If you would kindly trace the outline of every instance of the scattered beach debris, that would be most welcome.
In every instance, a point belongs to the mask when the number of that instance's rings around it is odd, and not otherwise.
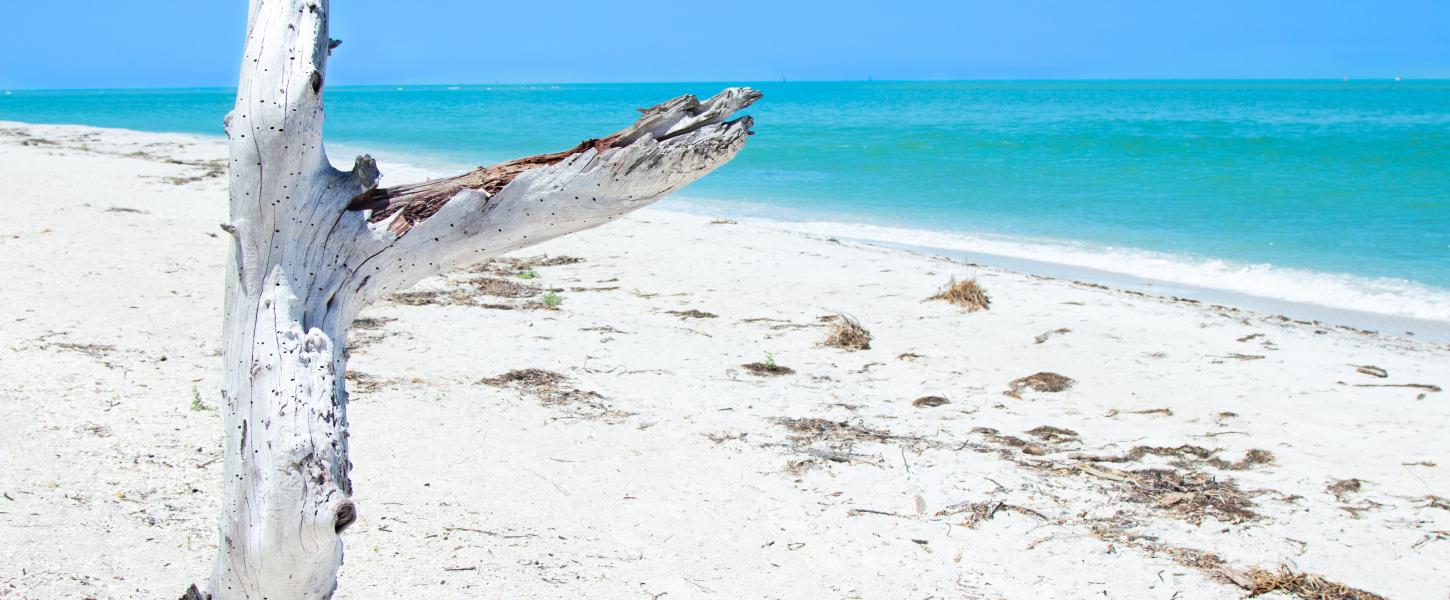
[[[602,326],[594,326],[582,328],[579,331],[594,332],[607,333],[630,334],[630,332],[624,331],[608,325]]]
[[[1180,472],[1175,470],[1154,468],[1131,471],[1121,471],[1082,462],[1078,468],[1084,473],[1118,483],[1129,501],[1150,506],[1157,510],[1196,525],[1200,524],[1204,518],[1211,517],[1225,522],[1236,523],[1257,519],[1258,515],[1252,511],[1252,504],[1233,482],[1217,479],[1211,475],[1196,471]]]
[[[777,376],[791,374],[795,372],[793,369],[777,364],[774,353],[765,352],[766,359],[762,362],[748,363],[741,366],[753,374],[760,375]]]
[[[795,371],[791,368],[772,363],[758,362],[744,364],[741,366],[753,374],[760,375],[777,376],[782,375],[793,374]]]
[[[1450,541],[1450,531],[1441,531],[1435,530],[1429,532],[1411,546],[1414,550],[1425,544],[1434,541]]]
[[[838,421],[822,418],[809,417],[807,418],[778,418],[776,422],[793,433],[790,437],[793,441],[804,443],[812,443],[824,441],[833,442],[860,442],[864,441],[881,442],[890,440],[894,437],[887,431],[868,428],[861,422]]]
[[[1316,575],[1295,571],[1281,564],[1277,570],[1267,570],[1255,568],[1239,574],[1228,569],[1222,571],[1232,581],[1248,591],[1250,597],[1277,592],[1295,595],[1306,600],[1387,600],[1383,596],[1330,581]]]
[[[975,427],[970,432],[984,435],[992,442],[1004,447],[1015,448],[1025,454],[1033,456],[1044,456],[1056,452],[1041,445],[1008,435],[1002,435],[995,429],[988,427]],[[1001,455],[1005,458],[1010,458],[1010,452]]]
[[[224,177],[227,173],[227,161],[222,159],[210,160],[182,160],[171,158],[166,158],[162,162],[192,167],[201,170],[191,175],[185,176],[170,176],[161,178],[164,182],[174,185],[185,185],[210,179]]]
[[[940,396],[924,396],[914,400],[912,403],[913,406],[919,408],[929,408],[938,407],[950,403],[947,398]]]
[[[548,267],[573,264],[584,262],[583,258],[564,255],[556,256],[539,255],[530,257],[520,258],[510,257],[494,258],[475,265],[465,271],[477,274],[488,274],[507,277],[517,277],[522,273],[529,273],[523,278],[530,279],[538,276],[534,269]]]
[[[1054,336],[1065,334],[1071,331],[1069,328],[1056,328],[1058,329],[1050,330],[1038,335],[1034,338],[1035,344],[1041,344],[1047,341]]]
[[[697,319],[716,318],[719,316],[715,314],[694,309],[681,311],[678,310],[664,311],[668,314],[676,316],[682,319],[688,319],[693,318]]]
[[[1356,387],[1395,387],[1425,390],[1431,392],[1439,392],[1443,390],[1440,386],[1431,384],[1409,383],[1403,384],[1352,384]]]
[[[947,507],[935,513],[936,518],[960,515],[964,515],[960,525],[969,528],[974,528],[984,521],[991,520],[999,512],[1006,511],[1034,517],[1043,521],[1049,521],[1048,517],[1036,510],[1000,501],[985,501],[981,502],[965,502]]]
[[[1134,447],[1122,455],[1112,456],[1073,455],[1072,458],[1083,461],[1117,463],[1136,462],[1149,455],[1175,459],[1170,464],[1176,467],[1185,468],[1206,464],[1224,470],[1242,471],[1257,465],[1273,463],[1275,459],[1272,453],[1259,449],[1249,449],[1241,460],[1227,461],[1217,456],[1219,451],[1206,449],[1199,446],[1185,444],[1173,447],[1151,446],[1140,445]]]
[[[920,354],[912,352],[908,352],[897,355],[897,360],[914,360],[920,358],[924,357]]]
[[[1346,503],[1349,502],[1348,495],[1358,493],[1362,488],[1362,480],[1355,478],[1349,478],[1332,482],[1326,486],[1326,491],[1333,495],[1338,501]]]
[[[1261,360],[1267,357],[1264,355],[1249,354],[1237,353],[1230,353],[1217,358],[1245,361]],[[1221,363],[1223,360],[1216,360],[1215,363]]]
[[[1374,377],[1381,378],[1388,378],[1388,372],[1384,369],[1380,367],[1372,365],[1349,365],[1355,368],[1357,372]]]
[[[480,383],[496,387],[508,387],[529,390],[555,387],[566,381],[567,377],[561,374],[537,368],[511,370],[496,377],[481,379]]]
[[[444,306],[453,305],[506,310],[524,309],[528,310],[555,309],[563,298],[554,291],[547,291],[536,300],[519,303],[507,304],[480,302],[481,297],[497,297],[513,299],[530,298],[545,290],[535,286],[515,280],[490,277],[481,277],[462,281],[450,281],[450,286],[442,289],[416,290],[396,293],[388,297],[389,301],[410,306],[437,305]]]
[[[485,277],[469,281],[467,285],[474,293],[480,295],[513,298],[531,297],[539,293],[540,289],[534,286],[510,280]]]
[[[149,211],[134,208],[113,206],[106,209],[105,212],[122,213],[149,214]]]
[[[391,317],[363,317],[354,319],[350,329],[355,331],[358,330],[373,330],[382,328],[383,326],[396,320]]]
[[[1073,442],[1078,442],[1078,433],[1073,430],[1044,425],[1035,428],[1026,432],[1028,434],[1038,438],[1048,443],[1057,444]]]
[[[445,291],[441,290],[420,290],[418,291],[408,291],[396,293],[388,297],[389,302],[411,306],[434,305],[446,305],[473,304],[473,297],[458,290]]]
[[[567,408],[576,415],[588,418],[610,417],[615,418],[628,416],[631,414],[613,409],[606,404],[606,398],[597,392],[580,390],[569,385],[569,378],[559,373],[537,368],[514,369],[497,376],[480,380],[479,383],[495,387],[517,390],[536,399],[543,404]]]
[[[383,330],[385,325],[396,320],[390,317],[364,317],[354,319],[349,329],[347,341],[349,350],[357,350],[382,340],[389,335]]]
[[[1111,409],[1104,415],[1110,418],[1122,414],[1131,414],[1154,415],[1171,416],[1174,414],[1172,410],[1163,406],[1162,408],[1144,409],[1139,410],[1123,411],[1116,409]]]
[[[1248,342],[1257,339],[1265,337],[1265,334],[1261,333],[1254,333],[1236,339],[1237,342]]]
[[[1428,495],[1419,499],[1427,503],[1419,508],[1432,508],[1450,511],[1450,499],[1445,498],[1433,495]]]
[[[824,342],[826,346],[841,348],[851,351],[866,350],[870,348],[871,334],[855,318],[842,314],[835,321],[834,327]]]
[[[393,382],[387,380],[381,379],[370,374],[356,369],[350,369],[346,372],[345,379],[349,383],[348,390],[352,394],[361,393],[369,393],[378,390]]]
[[[736,220],[730,219],[716,219],[711,221],[707,224],[714,225],[733,225],[738,224]]]
[[[953,277],[946,286],[927,300],[943,300],[962,307],[971,312],[989,309],[990,299],[984,290],[974,278],[957,281]]]
[[[66,342],[55,342],[53,343],[47,343],[42,347],[51,348],[56,348],[82,354],[90,357],[99,359],[117,350],[115,346],[108,344],[82,343]]]
[[[1039,372],[1032,375],[1016,379],[1010,382],[1008,391],[1002,392],[1007,396],[1020,399],[1022,391],[1029,390],[1051,393],[1061,392],[1070,388],[1075,384],[1075,380],[1059,374],[1050,372]]]
[[[914,448],[924,441],[919,438],[894,435],[887,431],[870,428],[860,422],[838,421],[822,418],[809,417],[805,418],[778,418],[773,421],[789,430],[787,437],[796,453],[804,454],[806,458],[788,462],[785,471],[793,475],[799,475],[819,465],[822,461],[851,464],[860,463],[879,465],[881,461],[880,457],[873,454],[861,454],[853,451],[858,443],[872,443],[904,442]]]

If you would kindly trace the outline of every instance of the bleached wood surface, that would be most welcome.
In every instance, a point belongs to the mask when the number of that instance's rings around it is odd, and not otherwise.
[[[225,121],[230,147],[230,221],[223,227],[235,240],[227,278],[224,341],[225,490],[218,551],[208,589],[212,599],[325,598],[332,594],[342,556],[341,532],[357,518],[349,478],[345,342],[349,325],[361,309],[380,297],[466,261],[476,261],[609,222],[697,179],[732,158],[749,135],[750,119],[725,120],[760,96],[749,88],[729,89],[702,103],[687,95],[646,110],[636,126],[559,154],[531,157],[451,178],[392,189],[377,189],[378,169],[370,157],[358,157],[351,172],[332,168],[322,143],[324,81],[330,46],[327,2],[316,0],[252,0],[236,105]]]

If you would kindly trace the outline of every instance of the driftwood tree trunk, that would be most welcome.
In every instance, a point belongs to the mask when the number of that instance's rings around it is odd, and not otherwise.
[[[331,597],[342,558],[341,532],[357,518],[349,477],[345,342],[349,325],[362,308],[383,295],[407,288],[425,276],[608,222],[689,183],[731,159],[745,143],[751,120],[725,120],[760,96],[748,88],[728,89],[703,102],[687,95],[648,109],[633,127],[559,153],[525,158],[444,179],[391,188],[377,188],[379,173],[371,157],[358,157],[351,171],[339,171],[329,163],[322,145],[324,66],[334,42],[328,37],[327,0],[251,0],[245,49],[235,107],[225,121],[230,149],[230,221],[223,227],[234,239],[226,282],[223,395],[225,399],[224,498],[218,551],[207,590],[188,589],[187,598],[293,600]]]

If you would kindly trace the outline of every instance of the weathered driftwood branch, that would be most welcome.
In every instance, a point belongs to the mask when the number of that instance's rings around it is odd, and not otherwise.
[[[751,119],[726,120],[760,96],[747,88],[729,89],[702,103],[687,95],[646,110],[635,126],[559,153],[530,157],[420,184],[378,189],[379,171],[370,157],[359,157],[349,172],[330,165],[322,145],[324,65],[336,42],[327,37],[327,0],[251,0],[244,57],[235,107],[226,120],[230,151],[230,221],[222,227],[234,238],[227,280],[224,334],[224,494],[218,551],[207,591],[192,587],[188,598],[330,598],[342,558],[341,532],[357,519],[348,472],[345,371],[347,329],[358,312],[373,300],[438,272],[608,222],[685,185],[731,159],[745,143]]]

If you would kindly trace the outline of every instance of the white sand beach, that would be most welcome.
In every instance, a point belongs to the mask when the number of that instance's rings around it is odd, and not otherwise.
[[[1264,598],[1309,597],[1304,590],[1337,584],[1396,599],[1445,599],[1450,580],[1450,346],[1019,273],[925,255],[668,211],[669,201],[616,222],[445,276],[365,311],[350,340],[352,482],[359,520],[346,532],[339,598],[1236,598],[1282,586]],[[220,139],[81,127],[0,123],[0,492],[0,598],[170,598],[210,574],[220,502],[219,353],[226,237],[225,147]],[[972,311],[929,298],[952,279],[975,278],[992,298],[989,310]],[[872,334],[868,350],[824,345],[841,315],[857,319]],[[385,184],[404,183],[422,175],[383,165]],[[755,373],[748,363],[773,363],[791,374]],[[550,291],[562,301],[554,311],[540,301]]]

